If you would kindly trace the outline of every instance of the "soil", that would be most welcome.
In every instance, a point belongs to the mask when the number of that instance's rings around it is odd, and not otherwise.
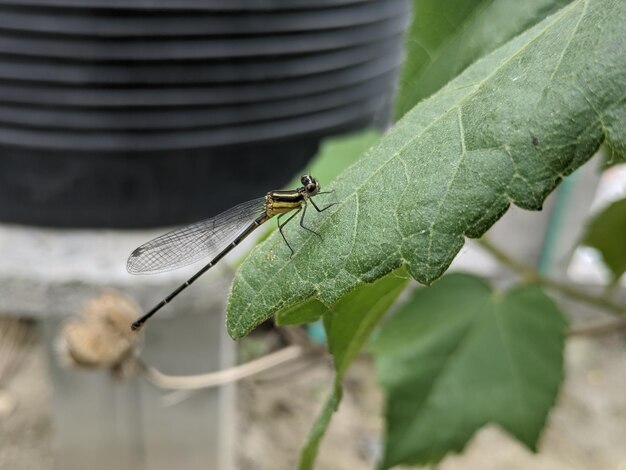
[[[569,341],[566,354],[567,366],[567,380],[561,390],[557,406],[551,414],[537,454],[533,454],[495,426],[486,427],[475,435],[462,454],[448,457],[438,468],[443,470],[472,469],[576,470],[589,469],[626,470],[626,352],[623,335],[613,334],[595,338],[576,338]],[[239,427],[237,463],[238,470],[292,470],[296,464],[298,452],[328,391],[332,377],[330,362],[323,358],[314,362],[302,362],[241,383],[238,394]],[[54,466],[53,428],[50,405],[51,386],[46,375],[46,359],[41,345],[33,344],[20,371],[3,388],[18,402],[14,413],[0,415],[0,470],[53,470]],[[376,385],[373,365],[368,358],[359,358],[345,381],[344,399],[322,443],[317,468],[323,470],[349,470],[372,469],[381,452],[382,396]]]

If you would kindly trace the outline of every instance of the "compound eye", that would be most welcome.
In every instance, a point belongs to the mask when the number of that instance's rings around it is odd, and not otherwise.
[[[310,177],[307,175],[303,175],[301,178],[301,184],[304,186],[308,186],[308,185],[311,181]]]
[[[314,183],[310,183],[306,184],[306,189],[309,193],[313,192],[317,189],[317,185]]]

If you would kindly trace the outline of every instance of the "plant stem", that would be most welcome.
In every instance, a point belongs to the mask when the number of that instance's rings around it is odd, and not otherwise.
[[[302,357],[304,353],[300,346],[289,346],[247,363],[227,369],[210,373],[185,376],[173,376],[164,374],[156,369],[141,362],[138,363],[140,371],[145,378],[154,385],[163,389],[180,390],[193,390],[214,387],[238,381],[244,378],[254,375],[298,358]]]
[[[626,313],[626,305],[621,305],[615,302],[606,294],[600,295],[590,294],[570,285],[561,282],[541,275],[533,268],[513,258],[492,243],[487,238],[483,237],[477,241],[486,251],[503,264],[519,274],[526,281],[532,283],[560,292],[568,296],[589,304],[597,306],[614,314],[622,315]]]
[[[585,326],[571,328],[568,333],[568,336],[589,336],[600,335],[626,329],[626,316],[620,316],[617,320]]]

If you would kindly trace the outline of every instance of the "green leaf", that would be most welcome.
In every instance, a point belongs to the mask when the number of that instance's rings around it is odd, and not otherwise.
[[[437,0],[414,0],[412,24],[407,39],[407,58],[402,71],[399,90],[396,101],[396,119],[400,118],[421,100],[429,96],[448,82],[475,60],[485,55],[571,1],[567,0],[471,0],[444,2]]]
[[[328,340],[329,349],[333,356],[336,371],[338,376],[342,379],[349,365],[358,353],[378,322],[404,289],[410,279],[405,270],[401,269],[388,276],[383,277],[370,285],[362,285],[340,300],[331,310],[324,319]]]
[[[317,321],[330,311],[326,306],[316,299],[312,298],[300,304],[298,304],[287,308],[276,313],[275,318],[276,325],[283,326],[310,323]]]
[[[612,203],[595,217],[588,225],[586,234],[583,240],[583,244],[596,248],[602,255],[604,262],[610,269],[616,279],[620,278],[626,271],[626,199],[622,199]]]
[[[285,232],[296,252],[292,259],[282,239],[276,233],[254,249],[239,270],[232,287],[227,313],[227,329],[234,338],[242,337],[274,313],[314,297],[329,307],[358,286],[371,282],[404,265],[416,280],[429,285],[444,273],[468,237],[480,237],[513,203],[525,209],[540,209],[545,198],[565,176],[587,161],[603,141],[624,136],[614,130],[626,127],[623,110],[626,105],[626,34],[626,9],[619,0],[577,0],[468,68],[464,73],[432,97],[416,106],[363,157],[329,186],[335,194],[317,196],[318,206],[335,200],[341,203],[322,214],[307,210],[306,223],[320,233],[323,240],[291,223]],[[626,147],[626,143],[617,140],[611,144]]]
[[[536,286],[519,286],[504,294],[493,293],[485,282],[473,276],[456,274],[444,278],[432,288],[417,290],[412,297],[385,325],[373,345],[378,378],[386,392],[386,442],[383,469],[396,465],[438,462],[448,452],[461,450],[477,429],[488,423],[497,423],[531,449],[535,451],[538,438],[563,378],[563,352],[566,324],[563,316],[553,301]]]
[[[320,443],[330,421],[332,414],[338,407],[341,397],[341,383],[350,364],[356,356],[380,319],[393,303],[405,287],[409,279],[405,271],[401,270],[381,279],[369,286],[361,286],[342,299],[323,317],[328,338],[329,348],[333,356],[336,373],[333,388],[309,435],[301,454],[299,470],[312,470]]]

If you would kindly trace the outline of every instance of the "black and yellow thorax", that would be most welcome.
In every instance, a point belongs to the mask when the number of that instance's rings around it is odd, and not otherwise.
[[[279,214],[288,212],[301,207],[307,196],[305,188],[299,188],[295,190],[280,190],[268,192],[265,198],[265,210],[268,217],[272,217]]]

